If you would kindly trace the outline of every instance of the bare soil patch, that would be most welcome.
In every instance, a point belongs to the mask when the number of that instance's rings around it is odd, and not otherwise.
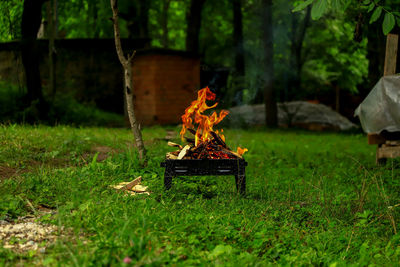
[[[83,155],[82,156],[85,161],[89,160],[97,153],[98,153],[96,161],[99,162],[101,162],[105,160],[111,155],[122,152],[114,148],[106,146],[93,146],[90,151],[90,152],[83,153]]]
[[[16,175],[19,169],[6,166],[0,166],[0,180],[3,180],[8,179]]]

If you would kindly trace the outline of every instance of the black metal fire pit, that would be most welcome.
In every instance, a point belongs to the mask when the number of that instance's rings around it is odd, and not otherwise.
[[[245,194],[246,188],[246,184],[245,167],[247,166],[247,162],[243,159],[188,159],[176,160],[168,159],[161,163],[161,167],[165,167],[164,181],[164,185],[166,190],[171,189],[172,177],[183,176],[197,176],[218,175],[218,176],[225,175],[234,175],[235,177],[236,188],[240,194]]]

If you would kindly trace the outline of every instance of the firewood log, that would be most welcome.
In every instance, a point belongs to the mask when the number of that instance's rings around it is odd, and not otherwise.
[[[231,155],[238,158],[242,158],[242,156],[241,156],[237,153],[233,151],[223,148],[220,150],[229,155]]]
[[[225,148],[228,148],[226,144],[220,137],[218,134],[212,131],[210,133],[216,142],[220,145]]]
[[[191,146],[190,145],[186,145],[180,152],[177,158],[179,160],[183,158],[186,154],[188,150],[189,150]]]
[[[169,151],[166,155],[166,158],[169,159],[177,159],[177,156],[175,155],[170,152]]]
[[[190,128],[187,128],[188,131],[194,135],[196,135],[196,131]]]
[[[185,137],[185,139],[188,143],[195,144],[195,140],[194,139]]]
[[[178,147],[180,149],[184,148],[180,145],[176,143],[172,142],[169,141],[167,144],[169,146],[174,147]]]

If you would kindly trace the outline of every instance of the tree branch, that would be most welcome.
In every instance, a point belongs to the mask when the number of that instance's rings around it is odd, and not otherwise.
[[[123,53],[122,47],[120,39],[120,32],[118,20],[118,1],[116,0],[110,0],[112,10],[113,14],[112,21],[113,21],[114,33],[115,44],[118,57],[122,65],[124,66],[128,64],[128,60],[125,57]]]

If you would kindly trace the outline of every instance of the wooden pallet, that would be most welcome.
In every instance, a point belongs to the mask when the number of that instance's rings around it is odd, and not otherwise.
[[[380,134],[368,134],[368,144],[373,145],[377,145],[376,158],[376,164],[381,165],[386,164],[387,158],[395,158],[400,157],[400,140],[393,140],[393,137],[389,140]],[[386,48],[384,68],[384,76],[392,75],[396,73],[397,54],[398,48],[398,42],[399,36],[396,34],[388,34],[386,42]]]
[[[395,158],[400,157],[400,140],[388,140],[384,137],[382,135],[376,134],[368,134],[368,144],[373,145],[377,145],[376,158],[376,163],[379,165],[384,165],[386,162],[388,158]]]

